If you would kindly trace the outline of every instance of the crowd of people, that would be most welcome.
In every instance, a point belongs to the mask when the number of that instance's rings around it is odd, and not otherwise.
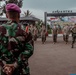
[[[33,41],[37,41],[38,36],[39,37],[43,38],[41,39],[43,44],[44,42],[45,44],[46,38],[46,29],[45,25],[41,25],[40,29],[38,29],[36,25],[31,24],[27,24],[25,27],[25,32],[27,33],[31,33],[33,38]]]
[[[67,25],[62,26],[62,28],[58,27],[55,23],[52,28],[50,28],[52,32],[52,34],[51,32],[54,44],[57,42],[57,37],[59,33],[59,32],[63,32],[61,34],[63,35],[63,39],[67,45],[69,37],[71,34],[72,36],[72,47],[73,49],[76,37],[76,23],[75,25],[71,25],[65,24]],[[48,33],[44,24],[43,23],[39,29],[34,25],[30,24],[32,25],[28,25],[28,28],[27,28],[27,26],[25,31],[27,32],[27,30],[29,28],[28,32],[32,32],[31,33],[33,37],[33,40],[36,41],[38,37],[38,33],[40,33],[40,35],[42,43],[43,45],[45,43]]]
[[[69,36],[71,33],[72,37],[72,47],[73,49],[76,37],[76,24],[72,25],[68,25],[68,24],[62,27],[64,28],[61,29],[63,37],[63,39],[67,45],[68,42]],[[55,24],[54,27],[52,29],[53,38],[53,42],[56,43],[57,41],[58,30],[59,30],[56,26]]]
[[[76,24],[74,25],[70,25],[66,24],[68,25],[64,25],[61,30],[63,36],[63,40],[64,40],[66,44],[68,43],[69,35],[72,35],[72,47],[73,49],[76,37]],[[54,27],[52,29],[53,38],[53,42],[56,43],[57,41],[57,37],[59,30],[58,26],[57,28],[56,25],[54,25]]]

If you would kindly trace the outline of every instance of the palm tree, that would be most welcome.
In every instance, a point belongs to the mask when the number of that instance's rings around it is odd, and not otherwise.
[[[24,11],[24,15],[26,16],[30,16],[32,14],[28,9],[25,13]]]

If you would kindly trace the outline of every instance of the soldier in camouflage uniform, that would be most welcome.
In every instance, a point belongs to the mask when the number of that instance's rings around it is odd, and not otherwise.
[[[67,26],[64,26],[62,32],[63,30],[63,39],[66,43],[67,45],[68,41],[70,32],[70,28],[68,24]]]
[[[72,29],[71,28],[72,36],[72,47],[73,49],[74,45],[76,38],[76,23]]]
[[[55,24],[53,28],[52,29],[53,39],[54,45],[57,41],[58,29]]]
[[[31,43],[30,43],[32,39],[32,38],[31,34],[25,33],[25,31],[23,30],[21,25],[19,25],[20,12],[21,12],[20,8],[16,5],[12,3],[8,4],[6,6],[6,14],[7,18],[11,21],[8,21],[7,23],[0,26],[0,61],[1,71],[1,75],[30,75],[28,64],[28,60],[29,58],[33,53],[33,47]]]
[[[37,41],[37,37],[38,31],[36,26],[34,26],[34,41]]]
[[[44,44],[46,40],[46,29],[44,25],[42,25],[41,30],[41,34],[42,44]]]

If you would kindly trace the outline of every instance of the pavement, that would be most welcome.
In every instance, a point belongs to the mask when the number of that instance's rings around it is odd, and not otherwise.
[[[29,63],[31,74],[32,75],[65,75],[76,74],[76,43],[75,46],[72,50],[71,45],[71,39],[72,39],[70,36],[69,42],[70,43],[66,44],[65,43],[62,38],[63,37],[58,37],[58,42],[55,44],[53,43],[51,35],[49,38],[48,36],[46,43],[44,44],[41,43],[41,39],[39,37],[38,39],[35,43],[35,47],[33,56],[29,59]]]
[[[58,36],[63,36],[63,34],[58,34]],[[47,36],[52,36],[52,34],[50,34]],[[71,36],[71,35],[72,34],[68,35]]]

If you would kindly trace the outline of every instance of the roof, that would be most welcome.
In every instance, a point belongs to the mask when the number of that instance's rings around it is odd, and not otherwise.
[[[20,20],[30,20],[34,21],[38,21],[41,20],[33,16],[27,16],[25,17],[21,17]],[[5,21],[9,19],[0,17],[0,21]]]
[[[32,15],[28,15],[30,16],[21,17],[20,20],[29,20],[37,21],[41,20],[37,18]]]

